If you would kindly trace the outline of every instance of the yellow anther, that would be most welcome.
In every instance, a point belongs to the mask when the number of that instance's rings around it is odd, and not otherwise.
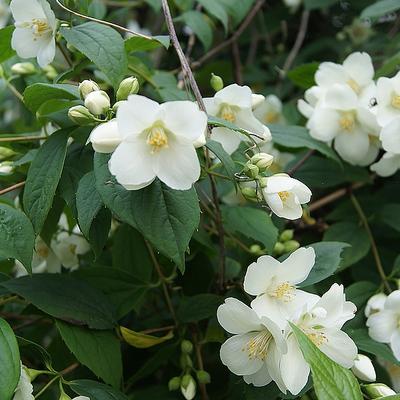
[[[166,133],[164,128],[160,126],[153,126],[149,131],[147,139],[147,144],[151,146],[152,148],[152,153],[156,152],[160,150],[165,147],[168,147],[168,137]]]
[[[400,109],[400,96],[398,95],[393,95],[392,98],[391,105],[396,108]]]
[[[321,332],[313,332],[309,333],[306,333],[307,337],[318,347],[319,347],[323,344],[328,342],[328,340],[326,336]]]
[[[77,245],[75,244],[70,244],[68,248],[71,253],[74,254],[76,253]]]
[[[226,105],[226,104],[222,106],[220,110],[219,117],[229,122],[234,123],[236,120],[236,114],[233,108],[229,105]]]
[[[340,127],[344,130],[350,132],[354,129],[355,125],[355,121],[353,113],[349,112],[345,112],[347,113],[343,113],[343,114],[339,121]]]
[[[278,194],[279,196],[282,201],[282,202],[286,202],[289,198],[290,197],[290,193],[287,191],[282,191],[278,192]]]
[[[272,336],[268,330],[262,331],[252,338],[247,343],[241,350],[247,352],[249,360],[253,360],[257,359],[263,361],[264,361],[267,355],[269,345],[271,341]]]
[[[359,94],[361,90],[360,91],[360,87],[356,81],[352,79],[351,79],[347,81],[347,84],[352,88],[355,93]]]
[[[273,290],[268,293],[270,296],[276,298],[285,302],[288,302],[294,299],[295,295],[295,287],[291,284],[288,282],[284,282],[275,287]]]
[[[39,246],[36,250],[37,255],[42,258],[47,258],[49,254],[49,250],[47,246],[43,245],[44,246]]]
[[[279,113],[272,111],[268,112],[267,112],[264,117],[265,123],[274,123],[278,122],[279,118]]]

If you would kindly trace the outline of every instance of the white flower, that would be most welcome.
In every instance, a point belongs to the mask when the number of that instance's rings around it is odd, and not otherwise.
[[[34,400],[33,391],[33,386],[32,386],[30,377],[27,372],[24,366],[21,363],[21,370],[20,379],[17,387],[14,393],[14,395],[13,400]]]
[[[382,146],[384,150],[391,153],[400,154],[400,112],[399,116],[393,119],[385,125],[382,129],[380,134],[380,138],[382,142]]]
[[[181,386],[181,392],[183,396],[186,400],[191,400],[195,397],[196,393],[196,383],[192,377],[191,376],[186,387],[182,385]]]
[[[386,152],[379,161],[371,165],[370,169],[378,174],[379,176],[386,177],[390,176],[396,173],[400,168],[400,154],[390,153],[392,152]]]
[[[220,306],[217,311],[217,317],[220,324],[225,330],[234,335],[224,342],[220,351],[220,356],[223,364],[227,366],[232,373],[244,377],[245,382],[256,386],[265,386],[273,380],[277,383],[281,390],[285,390],[280,377],[279,366],[279,361],[282,354],[286,352],[286,344],[281,329],[270,319],[266,317],[258,317],[254,310],[235,298],[227,298],[224,304]]]
[[[383,309],[369,316],[367,322],[367,326],[369,329],[369,333],[370,337],[378,342],[389,343],[395,357],[400,361],[400,328],[399,324],[400,316],[400,290],[396,290],[389,295],[385,301]]]
[[[161,104],[139,95],[131,95],[128,100],[119,106],[117,113],[118,126],[122,141],[113,154],[109,162],[110,171],[116,178],[119,183],[129,190],[137,190],[149,185],[157,177],[168,186],[174,189],[183,190],[190,189],[193,183],[197,181],[200,175],[200,165],[193,143],[204,134],[207,124],[207,115],[199,109],[197,105],[189,101],[174,101]]]
[[[286,326],[288,320],[296,310],[303,307],[304,303],[313,302],[319,297],[296,288],[296,286],[305,280],[308,276],[315,263],[315,251],[311,246],[309,248],[300,248],[292,253],[288,258],[281,262],[270,256],[266,255],[260,257],[248,267],[244,280],[244,290],[249,294],[257,297],[252,301],[251,306],[259,316],[268,316],[282,328]]]
[[[17,53],[20,58],[31,58],[36,57],[39,65],[43,68],[54,60],[56,47],[55,40],[55,34],[57,25],[57,21],[54,14],[46,0],[12,0],[10,6],[15,23],[16,28],[13,33],[12,40],[12,47]]]
[[[254,114],[259,121],[264,124],[281,124],[285,122],[284,118],[282,114],[282,102],[277,96],[273,95],[268,95],[264,100],[264,101],[257,105],[254,110]]]
[[[100,90],[98,91],[93,91],[86,95],[85,100],[85,105],[89,111],[93,114],[97,116],[105,113],[109,110],[110,106],[110,99],[106,92]]]
[[[364,390],[367,394],[369,398],[373,399],[377,399],[377,398],[381,399],[385,398],[389,396],[395,396],[396,392],[384,384],[380,383],[376,383],[374,384],[366,385],[364,386]]]
[[[298,100],[297,106],[301,114],[307,118],[311,118],[315,108],[319,105],[323,99],[325,95],[325,89],[317,86],[313,86],[305,91],[304,96],[304,100],[302,99]]]
[[[377,92],[376,97],[377,103],[376,110],[377,120],[380,125],[384,126],[390,122],[395,118],[400,117],[400,71],[392,78],[382,77],[378,79],[377,84]]]
[[[356,377],[364,381],[370,382],[374,382],[376,379],[376,374],[375,369],[369,357],[366,356],[361,354],[358,354],[358,355],[354,362],[354,366],[352,367],[352,371]]]
[[[256,119],[252,110],[252,93],[250,88],[246,86],[240,86],[235,83],[224,88],[216,93],[213,98],[205,98],[204,101],[208,114],[225,120],[239,127],[259,136],[263,137],[263,140],[271,140],[271,134],[269,129]],[[230,154],[237,150],[241,141],[245,139],[245,136],[228,128],[221,127],[217,127],[212,129],[212,139],[221,143],[225,151]]]
[[[79,85],[79,89],[81,97],[84,99],[92,92],[96,91],[100,91],[100,88],[97,83],[91,80],[83,80]]]
[[[108,122],[99,125],[92,131],[88,140],[92,143],[92,146],[95,151],[101,153],[112,153],[117,147],[121,142],[121,137],[118,130],[118,124],[116,119],[113,119]]]
[[[384,306],[387,296],[383,293],[379,293],[374,295],[368,300],[368,301],[366,305],[364,313],[367,318],[374,313],[378,312],[382,310],[383,310]]]
[[[344,323],[353,318],[356,308],[354,304],[345,300],[343,285],[333,284],[331,288],[310,308],[301,313],[298,317],[293,319],[293,323],[304,332],[313,343],[324,353],[334,361],[346,368],[351,368],[357,355],[357,347],[349,336],[341,330]],[[294,334],[289,329],[287,337],[288,352],[282,356],[281,363],[281,373],[283,381],[288,390],[294,395],[298,394],[307,383],[310,367],[304,358]]]
[[[77,397],[76,397],[70,400],[91,400],[89,397],[85,396],[79,396]]]
[[[9,18],[10,12],[9,6],[8,5],[5,0],[0,0],[0,29],[5,27],[7,24]]]
[[[273,212],[280,217],[292,220],[300,218],[302,215],[302,207],[301,205],[309,202],[312,194],[309,188],[301,182],[285,174],[276,174],[266,179],[266,186],[262,190],[266,202]]]

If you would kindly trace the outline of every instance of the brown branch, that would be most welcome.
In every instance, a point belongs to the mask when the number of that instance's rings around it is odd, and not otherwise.
[[[237,41],[232,42],[232,53],[234,64],[234,75],[236,83],[240,85],[243,85],[242,69],[242,65],[240,55],[239,47]]]
[[[303,166],[303,165],[315,152],[315,150],[309,150],[304,156],[304,157],[299,160],[294,166],[287,171],[287,174],[292,175],[299,169]]]
[[[59,374],[63,376],[68,374],[70,373],[80,366],[80,364],[79,363],[75,363],[71,365],[60,372]]]
[[[198,369],[200,370],[204,370],[204,366],[201,349],[201,345],[198,340],[198,333],[197,335],[198,330],[196,326],[196,329],[192,333],[193,340],[196,354]],[[206,387],[207,386],[203,383],[199,383],[199,386],[201,394],[202,400],[207,400],[209,399]]]
[[[26,182],[24,181],[22,182],[21,182],[9,187],[2,190],[0,190],[0,196],[5,194],[22,187],[24,186]]]
[[[0,142],[21,142],[28,141],[45,140],[49,137],[40,135],[41,136],[22,136],[8,137],[4,137],[0,136]]]

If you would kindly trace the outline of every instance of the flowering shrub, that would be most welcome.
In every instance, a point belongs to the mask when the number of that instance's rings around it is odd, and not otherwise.
[[[400,397],[400,318],[399,199],[400,140],[399,3],[391,0],[348,2],[329,0],[285,0],[281,2],[220,0],[0,0],[0,343],[0,400],[63,400],[194,399],[271,400],[284,399],[353,400]]]

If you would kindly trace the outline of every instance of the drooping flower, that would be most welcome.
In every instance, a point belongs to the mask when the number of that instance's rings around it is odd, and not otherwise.
[[[370,169],[375,172],[382,177],[388,177],[396,173],[400,168],[400,154],[390,153],[392,152],[385,152],[379,161],[371,165]]]
[[[292,322],[305,333],[312,342],[324,353],[334,361],[346,368],[352,367],[357,356],[357,348],[352,339],[344,332],[341,329],[344,323],[353,318],[356,310],[355,305],[345,299],[344,289],[342,285],[334,284],[311,308],[309,303],[298,316],[293,318]],[[307,383],[310,370],[310,367],[304,358],[294,334],[293,335],[290,328],[287,332],[287,338],[288,352],[282,356],[281,363],[281,373],[283,381],[288,390],[294,395],[298,394]]]
[[[315,263],[315,250],[310,246],[309,248],[300,248],[292,253],[288,258],[281,262],[268,255],[264,255],[260,257],[248,267],[244,280],[244,290],[249,294],[257,297],[252,301],[251,306],[259,316],[268,316],[282,328],[286,326],[288,320],[296,310],[303,307],[305,303],[315,302],[319,297],[296,288],[296,286],[305,280],[308,276]]]
[[[204,101],[206,108],[208,114],[222,119],[234,124],[238,127],[246,130],[261,137],[266,141],[271,140],[271,134],[268,128],[259,121],[254,115],[252,108],[252,93],[250,88],[246,86],[240,86],[236,84],[231,84],[216,93],[213,98],[205,98]],[[224,127],[216,127],[212,129],[212,139],[221,143],[225,151],[231,154],[237,150],[241,141],[245,139],[244,135]]]
[[[367,326],[369,329],[369,336],[375,341],[389,344],[397,360],[400,360],[400,328],[399,324],[400,316],[400,290],[394,291],[386,298],[383,309],[369,316],[367,322]]]
[[[282,103],[280,99],[275,95],[269,95],[254,108],[254,114],[259,121],[264,124],[281,124],[285,122],[282,112]]]
[[[13,33],[12,40],[12,47],[17,53],[20,58],[32,58],[36,57],[39,65],[43,68],[54,60],[56,47],[55,40],[55,36],[57,25],[57,20],[47,1],[43,0],[12,0],[10,6],[15,23],[16,28]]]
[[[91,142],[94,150],[99,153],[112,153],[118,146],[121,142],[121,137],[119,133],[117,119],[113,119],[105,123],[101,124],[94,128],[89,137],[88,142]]]
[[[309,188],[304,184],[286,174],[276,174],[266,179],[266,185],[262,190],[265,200],[273,213],[280,217],[292,220],[300,218],[303,212],[301,205],[309,202],[312,194]]]
[[[131,95],[128,100],[120,105],[117,112],[118,127],[122,140],[109,161],[110,172],[114,175],[119,183],[129,190],[135,190],[140,189],[152,183],[156,177],[173,189],[182,190],[190,189],[200,176],[200,166],[194,145],[195,141],[204,134],[207,124],[207,115],[199,109],[197,105],[189,101],[174,101],[161,104],[139,95]]]
[[[230,371],[237,375],[242,376],[246,382],[255,386],[264,386],[274,380],[283,392],[285,388],[280,377],[279,364],[280,357],[286,352],[286,344],[281,329],[270,319],[266,317],[258,317],[254,310],[235,298],[227,298],[224,304],[220,306],[217,311],[217,317],[220,324],[226,331],[234,335],[225,341],[222,346],[220,352],[222,363],[228,367]]]
[[[376,99],[377,103],[376,108],[376,115],[378,123],[383,127],[389,123],[394,119],[400,116],[400,71],[395,76],[391,78],[383,77],[379,78],[377,82],[377,88]]]
[[[31,379],[28,373],[23,365],[21,363],[21,368],[20,379],[14,394],[13,400],[34,400],[33,391],[33,387],[31,383]]]

